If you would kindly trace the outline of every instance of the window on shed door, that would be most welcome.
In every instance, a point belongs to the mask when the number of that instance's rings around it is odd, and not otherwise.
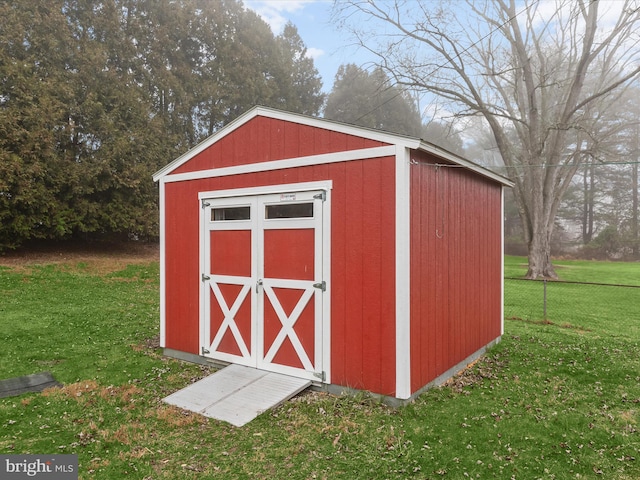
[[[241,207],[231,207],[213,208],[211,211],[211,221],[217,222],[218,221],[227,221],[250,220],[250,206],[243,206]]]
[[[265,205],[265,218],[268,219],[297,218],[312,218],[314,214],[313,211],[313,202],[307,203],[283,204]]]

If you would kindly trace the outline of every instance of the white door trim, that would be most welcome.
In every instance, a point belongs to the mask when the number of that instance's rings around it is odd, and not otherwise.
[[[252,318],[251,345],[245,348],[238,342],[243,357],[216,352],[215,359],[255,366],[271,371],[307,378],[316,381],[330,382],[330,247],[331,181],[313,182],[202,192],[198,196],[202,213],[200,225],[200,272],[208,272],[210,258],[208,233],[214,228],[207,224],[212,207],[244,205],[251,205],[251,220],[222,222],[215,226],[215,230],[252,229],[251,248],[251,276],[246,278],[210,274],[207,280],[203,279],[200,297],[200,346],[206,350],[211,336],[209,314],[211,296],[215,296],[222,309],[225,318],[220,330],[224,330],[215,336],[210,346],[216,346],[226,331],[231,331],[237,340],[240,336],[231,317],[235,314],[247,295],[251,295],[251,314]],[[321,253],[315,255],[314,262],[315,279],[309,280],[265,279],[259,259],[260,249],[264,249],[264,230],[285,228],[314,228],[316,249]],[[282,219],[263,219],[262,206],[277,200],[279,196],[299,192],[296,202],[312,199],[314,194],[323,193],[322,198],[314,199],[314,203],[319,202],[322,208],[313,211],[322,212],[320,218]],[[292,328],[308,302],[313,302],[314,317],[321,320],[314,323],[314,358],[309,358]],[[262,310],[265,297],[270,302],[282,324],[281,330],[267,352],[263,352],[263,319],[255,321]],[[299,357],[304,369],[271,363],[278,348],[288,338]],[[272,288],[288,288],[300,289],[301,297],[293,311],[287,317]],[[220,292],[216,290],[218,281],[239,285],[242,289],[235,300],[229,299],[229,306]],[[325,290],[320,292],[314,285],[324,280]],[[262,288],[261,295],[252,295],[258,285]],[[202,356],[213,356],[203,351]],[[203,203],[211,204],[204,208]]]
[[[318,190],[324,190],[329,194],[333,187],[333,183],[330,179],[326,181],[309,182],[299,183],[272,185],[220,190],[199,192],[198,197],[199,200],[208,199],[225,198],[274,194],[300,192]]]

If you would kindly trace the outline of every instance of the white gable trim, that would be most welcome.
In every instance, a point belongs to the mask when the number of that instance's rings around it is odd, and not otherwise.
[[[282,111],[266,107],[257,106],[245,113],[199,144],[164,167],[153,175],[153,180],[158,181],[196,156],[214,144],[254,118],[259,116],[284,121],[355,136],[415,150],[420,150],[466,168],[509,187],[513,187],[514,183],[504,177],[437,146],[419,139],[415,138],[342,123],[330,120]]]
[[[182,165],[192,158],[196,156],[238,128],[250,119],[243,119],[248,114],[245,114],[229,124],[194,147],[173,161],[168,164],[153,175],[154,183]]]
[[[170,175],[163,177],[164,183],[177,182],[189,180],[197,180],[206,178],[219,177],[276,170],[324,164],[391,156],[395,156],[396,146],[385,146],[356,150],[351,150],[334,153],[317,155],[265,162],[254,163],[229,167],[196,171]]]
[[[260,116],[337,132],[390,144],[405,144],[411,148],[418,148],[420,142],[410,137],[405,137],[362,127],[355,126],[324,119],[287,112],[265,107],[257,106],[245,113],[199,144],[164,167],[153,175],[153,180],[156,181],[172,172],[194,157],[254,118]]]
[[[384,143],[395,144],[399,144],[411,148],[419,148],[420,140],[412,137],[395,134],[365,127],[342,123],[337,121],[287,112],[266,107],[255,107],[255,112],[254,116],[261,116],[279,120],[291,122],[312,127],[336,132],[355,136]]]

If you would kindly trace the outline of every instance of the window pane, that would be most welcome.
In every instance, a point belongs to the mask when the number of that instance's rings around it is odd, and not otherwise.
[[[291,218],[308,218],[313,217],[313,203],[302,203],[298,204],[289,204],[267,205],[265,208],[265,219]]]
[[[242,207],[234,207],[214,208],[212,209],[211,218],[212,221],[222,221],[245,220],[250,220],[250,206],[244,206]]]

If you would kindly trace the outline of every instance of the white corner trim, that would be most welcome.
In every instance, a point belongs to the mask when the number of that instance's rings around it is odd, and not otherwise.
[[[395,291],[396,303],[396,353],[396,398],[407,399],[411,397],[411,367],[410,344],[410,149],[398,147],[396,155],[396,177],[395,182],[396,198],[396,244],[395,248],[396,256],[396,287]]]
[[[159,281],[160,299],[160,329],[159,333],[160,337],[159,342],[160,347],[166,347],[166,263],[165,240],[166,235],[165,202],[165,182],[161,178],[159,186],[159,256],[160,276]]]
[[[165,182],[175,182],[208,178],[260,172],[316,165],[382,157],[395,155],[396,146],[385,146],[354,150],[342,151],[334,153],[316,155],[279,160],[246,164],[242,165],[203,170],[178,174],[168,175],[163,178]]]
[[[501,269],[500,279],[501,285],[500,294],[501,298],[500,309],[500,316],[501,328],[500,330],[501,336],[504,335],[504,280],[505,268],[504,263],[505,255],[504,228],[505,218],[504,214],[505,202],[504,194],[506,186],[502,186],[501,191],[501,207],[500,220],[501,230],[500,234],[501,238],[501,255],[500,253]]]

